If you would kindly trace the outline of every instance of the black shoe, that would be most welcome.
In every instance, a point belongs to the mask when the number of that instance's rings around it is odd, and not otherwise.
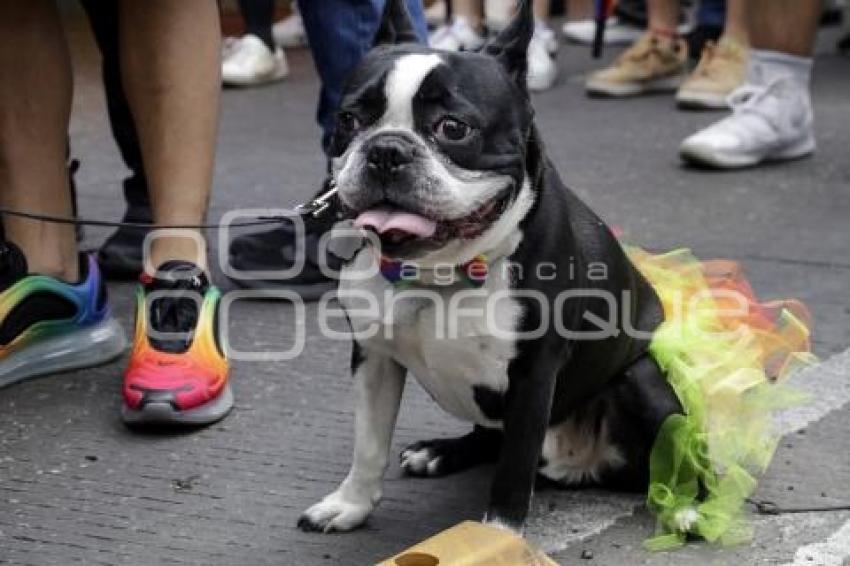
[[[822,12],[819,24],[822,27],[840,26],[844,21],[844,8],[835,2],[830,2],[831,5],[827,5]]]
[[[300,272],[293,277],[285,280],[258,280],[229,277],[239,287],[261,290],[286,290],[298,293],[305,301],[316,300],[326,293],[336,289],[338,282],[336,275],[342,267],[343,260],[329,253],[323,258],[319,259],[319,241],[333,226],[338,216],[338,203],[332,199],[331,206],[318,218],[303,217],[305,225],[305,234],[304,265]],[[279,271],[291,268],[298,258],[295,228],[291,222],[284,222],[280,226],[270,230],[237,237],[231,242],[229,250],[230,266],[240,271]],[[327,192],[329,185],[327,180],[319,194]],[[323,273],[320,267],[321,263],[325,264],[327,274]]]
[[[844,39],[839,40],[837,46],[840,53],[850,56],[850,33],[843,38]]]
[[[138,228],[120,227],[104,243],[98,251],[98,260],[105,278],[109,280],[137,280],[143,270],[143,245],[145,237],[151,230],[147,228]],[[149,208],[140,206],[129,206],[122,221],[148,224],[152,224],[152,216]]]
[[[236,237],[232,242],[229,249],[230,263],[232,267],[241,271],[261,271],[284,270],[292,267],[297,259],[295,230],[290,222],[272,230]],[[261,290],[289,290],[299,294],[305,300],[316,300],[326,293],[335,289],[338,281],[324,274],[319,266],[318,243],[326,228],[318,230],[314,227],[307,226],[304,268],[290,280],[259,280],[231,278],[239,287]],[[326,264],[334,272],[338,272],[342,261],[328,253]]]

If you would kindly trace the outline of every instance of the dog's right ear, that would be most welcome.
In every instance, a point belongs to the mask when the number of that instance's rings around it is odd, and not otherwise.
[[[407,8],[405,0],[386,0],[386,2],[380,26],[373,42],[374,46],[405,44],[406,43],[420,43],[420,39],[414,27]]]
[[[517,83],[522,90],[526,91],[526,78],[528,69],[527,56],[528,48],[533,35],[535,26],[533,12],[533,0],[519,0],[516,15],[505,30],[500,33],[497,37],[484,46],[483,51],[499,60],[507,72]]]

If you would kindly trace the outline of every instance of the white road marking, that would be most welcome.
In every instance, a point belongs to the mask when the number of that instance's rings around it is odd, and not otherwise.
[[[611,527],[619,520],[631,516],[638,507],[645,501],[645,496],[638,494],[629,495],[605,492],[569,491],[565,492],[545,492],[536,494],[533,502],[530,516],[526,524],[525,535],[533,544],[545,553],[554,554],[566,549],[569,545],[600,533]]]
[[[777,421],[782,433],[787,434],[797,431],[821,419],[830,413],[841,408],[850,401],[850,349],[814,367],[808,368],[792,376],[788,381],[789,385],[809,395],[810,399],[804,404],[798,407],[784,411],[778,415]]]
[[[799,407],[785,411],[779,415],[778,423],[784,434],[799,430],[821,419],[831,412],[840,409],[850,401],[850,349],[835,356],[824,363],[800,372],[792,377],[788,382],[796,388],[809,394],[810,398],[809,402]],[[842,566],[850,561],[850,519],[824,541],[801,546],[796,550],[794,561],[787,564],[791,566]]]
[[[786,566],[841,566],[847,563],[850,558],[850,520],[848,520],[835,532],[824,541],[803,546],[797,549],[793,562],[789,562]]]

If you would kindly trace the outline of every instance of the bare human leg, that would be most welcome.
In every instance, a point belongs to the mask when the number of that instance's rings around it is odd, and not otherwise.
[[[220,29],[218,8],[215,0],[152,0],[144,2],[125,0],[120,5],[121,60],[123,80],[129,104],[137,127],[150,193],[155,224],[200,224],[205,218],[211,187],[220,90]],[[193,239],[184,237],[159,237],[154,241],[151,252],[153,265],[158,266],[169,260],[184,260],[205,266],[205,258]]]
[[[749,45],[748,7],[748,0],[727,0],[726,9],[726,19],[722,37],[734,40],[737,44],[745,45]]]
[[[821,2],[817,0],[746,0],[752,45],[756,49],[775,51],[801,57],[811,57],[821,11]]]
[[[677,35],[677,29],[679,14],[679,4],[678,0],[647,0],[648,18],[648,29],[657,34],[672,37]]]
[[[25,2],[0,2],[0,203],[9,208],[67,217],[73,215],[66,168],[67,136],[72,96],[72,76],[70,58],[59,16],[53,0],[34,0]],[[17,244],[27,257],[30,271],[56,277],[71,282],[79,278],[74,226],[49,223],[8,216],[3,219],[7,239]]]
[[[648,16],[648,30],[632,46],[620,55],[613,65],[590,75],[586,83],[586,90],[590,96],[626,97],[651,93],[674,91],[678,89],[685,75],[688,52],[687,44],[679,35],[677,30],[679,13],[679,0],[647,0]]]
[[[550,0],[534,0],[533,5],[534,16],[537,21],[544,22],[548,20],[550,13]]]
[[[462,17],[466,19],[476,32],[481,32],[483,19],[483,0],[453,0],[452,5],[452,11],[453,17]]]
[[[810,92],[811,73],[813,65],[812,53],[821,7],[818,0],[746,0],[749,34],[752,46],[745,89],[730,97],[734,114],[685,139],[679,153],[685,161],[702,166],[725,169],[749,167],[768,161],[785,161],[805,157],[815,152],[817,145],[814,129],[814,115]]]
[[[594,19],[594,4],[593,0],[566,0],[566,7],[567,17],[569,21],[579,21]]]

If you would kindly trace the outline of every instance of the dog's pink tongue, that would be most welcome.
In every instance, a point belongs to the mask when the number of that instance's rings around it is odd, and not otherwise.
[[[416,214],[386,209],[371,209],[361,213],[355,220],[355,226],[359,228],[371,228],[381,234],[391,230],[397,230],[421,237],[430,237],[436,232],[437,226],[435,221]]]

